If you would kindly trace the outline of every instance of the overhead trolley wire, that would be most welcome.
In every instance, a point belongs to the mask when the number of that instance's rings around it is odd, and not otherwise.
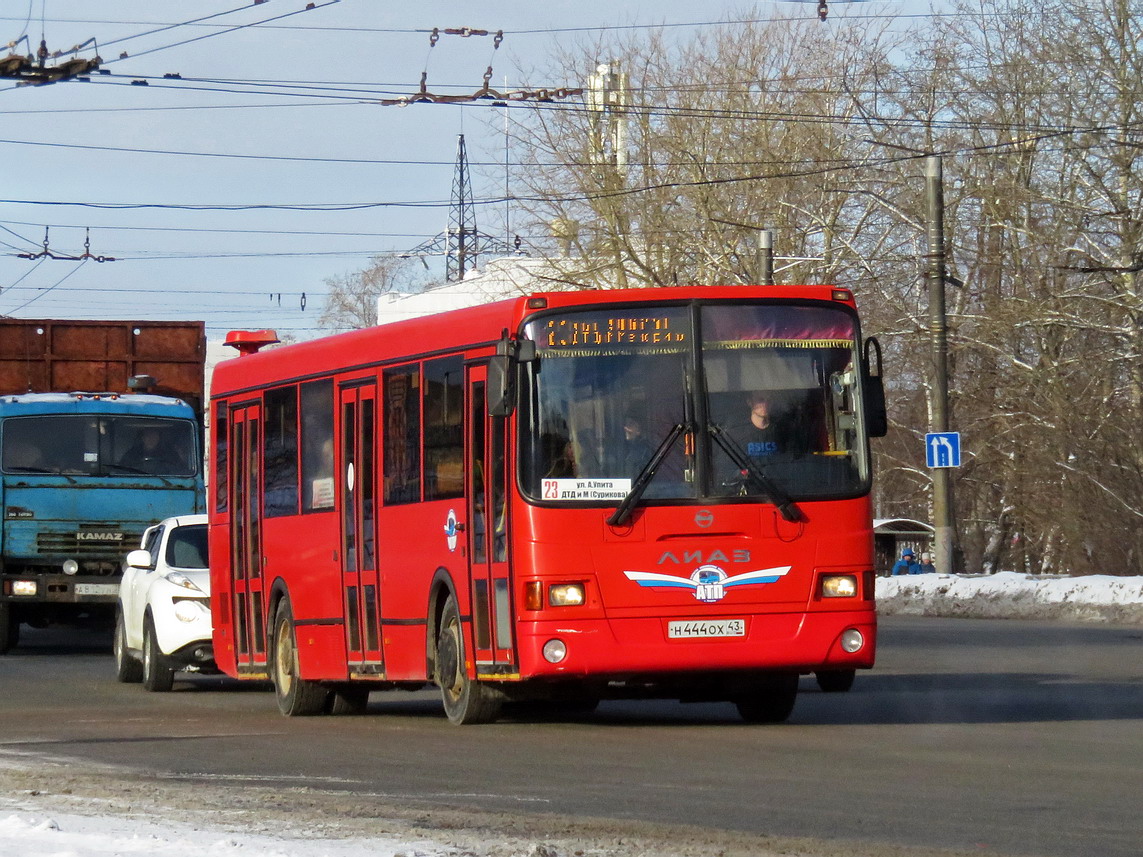
[[[106,61],[102,64],[107,65],[125,59],[133,59],[176,47],[227,34],[281,20],[306,12],[323,8],[337,4],[341,0],[327,0],[321,4],[309,3],[303,8],[261,20],[233,26],[225,29],[146,50],[136,53]]]

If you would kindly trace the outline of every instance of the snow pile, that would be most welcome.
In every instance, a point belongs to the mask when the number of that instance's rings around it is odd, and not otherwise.
[[[106,815],[95,817],[54,813],[49,816],[26,812],[15,812],[5,815],[0,811],[0,851],[6,857],[153,857],[442,857],[456,852],[446,846],[423,842],[412,843],[377,838],[341,840],[292,836],[279,837],[247,832],[231,833],[172,822],[152,822],[144,819]]]
[[[879,614],[886,615],[941,616],[973,618],[1015,618],[1143,624],[1143,577],[1124,577],[1105,575],[1074,577],[1037,576],[1013,572],[1001,572],[993,575],[959,575],[927,574],[877,578],[876,593]]]

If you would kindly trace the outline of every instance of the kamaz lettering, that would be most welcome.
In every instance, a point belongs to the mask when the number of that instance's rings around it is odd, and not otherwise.
[[[80,541],[98,541],[121,542],[125,535],[121,532],[76,532],[76,538]]]

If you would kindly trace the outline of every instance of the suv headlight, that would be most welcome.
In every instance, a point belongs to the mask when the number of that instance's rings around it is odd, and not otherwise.
[[[202,593],[202,591],[188,576],[181,572],[174,571],[164,575],[164,579],[170,583],[189,590]]]

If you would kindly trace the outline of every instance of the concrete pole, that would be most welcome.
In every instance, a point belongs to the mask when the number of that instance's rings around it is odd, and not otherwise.
[[[775,285],[773,265],[774,260],[773,249],[773,230],[764,229],[759,232],[759,251],[760,273],[759,283],[763,285]]]
[[[933,387],[931,421],[931,432],[949,432],[948,359],[945,289],[946,278],[944,232],[943,166],[941,156],[929,155],[926,159],[926,194],[927,208],[929,328]],[[955,538],[951,474],[949,468],[934,468],[932,472],[933,490],[932,510],[935,533],[934,546],[934,564],[938,572],[950,573],[956,570],[953,565]]]

